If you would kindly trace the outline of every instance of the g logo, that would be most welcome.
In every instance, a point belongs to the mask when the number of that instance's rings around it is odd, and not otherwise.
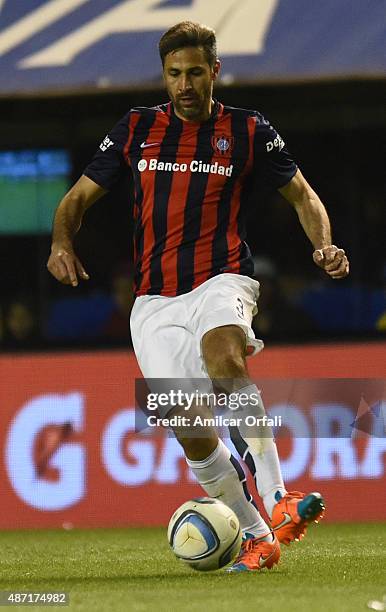
[[[139,171],[142,172],[147,168],[147,161],[145,159],[141,159],[138,163],[138,167],[137,165]]]
[[[39,473],[35,452],[36,437],[48,426],[59,428],[69,423],[75,431],[82,431],[84,415],[84,398],[79,392],[65,394],[45,394],[31,398],[17,413],[10,427],[6,443],[5,460],[9,478],[18,497],[30,506],[39,510],[50,511],[64,510],[83,500],[86,490],[86,449],[78,442],[65,441],[64,443],[51,445],[51,452],[46,455],[47,465],[57,471],[58,477],[54,482],[49,480]]]

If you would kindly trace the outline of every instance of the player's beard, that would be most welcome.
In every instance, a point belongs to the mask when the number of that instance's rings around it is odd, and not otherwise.
[[[206,118],[207,110],[209,103],[211,99],[211,91],[202,96],[193,91],[191,95],[192,101],[190,105],[186,105],[182,99],[180,99],[184,96],[177,96],[173,101],[176,111],[185,119],[189,121],[201,121]]]

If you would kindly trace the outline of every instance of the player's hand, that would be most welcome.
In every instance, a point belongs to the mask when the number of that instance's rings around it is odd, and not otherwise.
[[[313,261],[326,272],[332,279],[338,279],[346,277],[349,273],[349,262],[344,250],[339,248],[334,245],[330,245],[330,246],[315,250],[313,254]]]
[[[47,267],[50,273],[59,281],[64,284],[70,284],[75,287],[78,285],[78,278],[85,280],[89,280],[89,276],[78,258],[72,248],[53,245],[49,259],[47,263]]]

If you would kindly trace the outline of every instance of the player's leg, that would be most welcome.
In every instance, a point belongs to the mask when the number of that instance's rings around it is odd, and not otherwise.
[[[243,417],[239,425],[229,428],[232,441],[245,462],[254,478],[258,492],[263,501],[266,510],[272,521],[272,525],[282,543],[287,544],[304,536],[308,522],[319,519],[324,509],[323,499],[319,493],[312,493],[307,496],[299,492],[287,493],[282,477],[277,449],[271,428],[267,426],[253,427],[246,425]],[[246,338],[243,330],[236,326],[225,326],[208,331],[202,339],[202,351],[208,372],[212,380],[216,381],[216,385],[231,394],[235,402],[238,395],[251,397],[251,401],[244,413],[260,419],[266,414],[259,391],[249,378],[245,356],[246,350]]]
[[[191,332],[185,329],[183,324],[186,317],[186,310],[181,302],[181,298],[165,299],[146,296],[136,301],[131,318],[131,328],[134,348],[142,373],[151,386],[153,379],[160,378],[173,380],[184,379],[184,385],[188,385],[190,380],[202,378],[209,382],[202,368],[202,362]],[[254,539],[261,540],[262,551],[259,555],[260,561],[259,567],[269,567],[278,560],[280,553],[275,549],[273,556],[271,544],[265,545],[265,539],[272,539],[269,528],[262,518],[247,488],[245,475],[239,463],[219,438],[215,429],[210,426],[200,431],[189,427],[175,428],[176,437],[184,448],[188,464],[208,496],[219,498],[233,510],[239,519],[242,530]],[[214,416],[205,406],[193,406],[189,413],[192,424],[196,415],[206,418]],[[180,408],[166,407],[161,415],[170,417],[180,414],[186,415],[186,411]]]
[[[249,415],[259,418],[263,417],[265,413],[259,391],[249,378],[246,361],[246,337],[243,329],[235,325],[229,325],[212,329],[205,334],[202,340],[202,353],[209,376],[215,382],[216,386],[222,389],[227,393],[232,393],[232,398],[236,406],[238,394],[251,400],[243,411],[235,410],[235,416],[241,415],[240,424],[230,428],[230,433],[233,444],[245,462],[252,474],[268,515],[271,517],[273,508],[277,501],[286,494],[281,472],[277,449],[271,428],[267,427],[253,427],[245,425],[245,417]]]
[[[186,456],[186,461],[194,473],[198,481],[209,497],[219,499],[231,508],[238,517],[243,534],[243,544],[238,558],[232,566],[229,571],[246,571],[259,570],[265,567],[269,569],[280,560],[280,547],[278,541],[262,518],[247,487],[245,473],[237,460],[231,453],[222,440],[217,437],[217,432],[213,427],[175,428],[176,437],[183,446]],[[204,418],[210,418],[212,414],[210,410],[197,405],[189,410],[190,418],[194,420],[198,415]],[[180,414],[174,410],[170,415]]]
[[[201,315],[201,353],[210,378],[217,381],[218,386],[225,385],[225,391],[235,397],[235,392],[251,398],[246,413],[261,419],[266,413],[258,390],[249,377],[245,356],[249,344],[254,344],[254,335],[250,325],[257,296],[255,281],[234,275],[225,275],[225,279],[220,278],[215,291],[213,282],[205,297]],[[258,492],[280,540],[286,544],[304,535],[308,523],[319,518],[324,511],[323,499],[317,492],[307,496],[298,492],[287,493],[283,482],[276,445],[271,428],[267,427],[252,428],[244,424],[242,419],[241,425],[230,429],[231,438],[240,455],[246,463],[254,478]]]
[[[286,493],[281,473],[277,450],[271,429],[267,427],[253,427],[245,425],[245,418],[248,414],[258,418],[263,417],[265,413],[257,387],[253,384],[249,378],[245,356],[246,352],[246,337],[244,331],[236,325],[230,325],[212,329],[205,334],[202,340],[202,353],[209,376],[215,382],[216,386],[231,395],[236,405],[237,395],[241,395],[245,398],[249,397],[250,401],[242,412],[236,411],[235,416],[241,415],[240,424],[229,428],[232,442],[251,472],[268,515],[272,517],[272,510],[277,501],[276,497],[283,497]]]
[[[210,409],[202,405],[190,407],[189,418],[192,424],[182,427],[174,427],[174,434],[184,449],[187,463],[194,473],[198,481],[208,496],[219,499],[233,509],[239,519],[242,530],[257,537],[266,536],[270,531],[257,509],[252,497],[247,488],[245,474],[239,463],[219,437],[215,428],[210,426],[202,426],[193,424],[197,416],[208,419],[213,416]],[[169,412],[169,417],[186,414],[183,410],[173,410]]]

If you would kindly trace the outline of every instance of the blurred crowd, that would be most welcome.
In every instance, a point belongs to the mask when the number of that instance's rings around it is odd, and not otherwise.
[[[41,304],[27,294],[17,295],[0,309],[0,346],[7,350],[39,349],[82,345],[87,346],[112,345],[131,347],[129,320],[131,308],[134,300],[130,265],[120,265],[112,276],[109,289],[90,287],[84,286],[75,292],[69,288],[64,288],[64,296],[51,298]]]

